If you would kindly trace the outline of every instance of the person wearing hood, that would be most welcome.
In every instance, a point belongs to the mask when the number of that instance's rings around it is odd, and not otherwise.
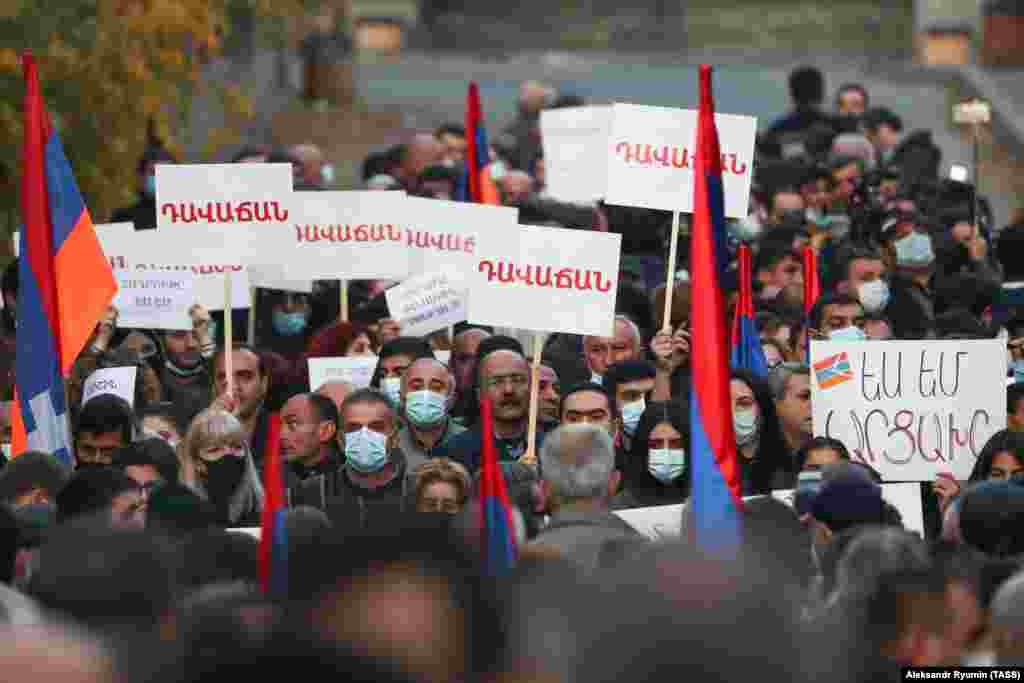
[[[890,274],[890,300],[885,312],[894,325],[894,336],[898,339],[915,339],[930,338],[934,333],[935,311],[932,284],[936,258],[931,235],[918,228],[917,215],[909,212],[897,212],[884,223],[881,237],[883,259]]]
[[[223,410],[212,408],[201,413],[193,420],[181,448],[182,471],[181,480],[199,493],[215,508],[218,522],[226,526],[259,526],[264,496],[257,469],[241,423],[234,415]]]
[[[313,309],[310,295],[303,293],[274,290],[261,290],[260,303],[257,304],[257,337],[262,348],[279,354],[291,363],[297,362],[305,350],[314,330]]]
[[[456,424],[450,415],[454,399],[455,380],[451,371],[441,361],[424,356],[412,362],[402,377],[401,390],[401,405],[405,423],[399,434],[399,444],[408,461],[410,471],[434,458],[435,449],[442,448],[454,437],[466,431],[466,427]]]
[[[902,118],[886,108],[874,108],[864,114],[863,123],[864,132],[875,147],[882,168],[900,169],[902,184],[906,187],[914,186],[924,182],[937,180],[939,167],[941,160],[941,150],[933,143],[931,131],[921,130],[904,133]]]
[[[335,526],[342,529],[366,529],[383,528],[402,514],[412,497],[406,457],[398,444],[400,423],[397,410],[383,394],[375,389],[367,388],[358,390],[346,398],[341,411],[342,442],[345,459],[345,464],[336,480],[337,488],[325,492],[325,510]]]
[[[617,498],[616,507],[646,507],[684,502],[690,495],[691,465],[688,450],[690,439],[690,425],[687,405],[682,402],[659,402],[651,402],[646,408],[638,426],[626,464],[623,480],[624,493]]]

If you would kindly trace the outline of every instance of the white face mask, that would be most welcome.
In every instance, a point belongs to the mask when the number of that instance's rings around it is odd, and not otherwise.
[[[864,282],[859,285],[857,293],[859,300],[867,313],[877,313],[885,309],[889,302],[890,298],[890,290],[887,282],[881,279],[877,279],[869,282]]]
[[[751,409],[735,410],[733,414],[733,422],[737,445],[742,446],[746,445],[753,441],[757,435],[758,431],[759,421],[757,412],[752,407]]]
[[[840,329],[832,330],[829,335],[829,339],[835,341],[843,341],[847,342],[856,341],[862,341],[866,340],[866,335],[862,329],[855,326],[849,326]]]
[[[685,449],[650,449],[649,454],[649,461],[648,468],[651,475],[661,483],[669,484],[677,480],[684,472],[686,460]]]
[[[401,401],[401,378],[396,377],[386,378],[381,380],[380,385],[381,392],[387,397],[392,406],[397,407]]]
[[[630,438],[635,434],[646,406],[643,398],[633,402],[624,404],[622,408],[622,413],[623,429]]]

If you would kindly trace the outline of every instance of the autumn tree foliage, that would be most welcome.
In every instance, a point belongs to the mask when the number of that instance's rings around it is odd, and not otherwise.
[[[0,5],[0,210],[10,211],[17,206],[17,180],[21,143],[23,83],[20,56],[23,50],[31,48],[39,63],[44,95],[90,209],[97,220],[105,220],[115,207],[133,202],[136,192],[135,166],[147,143],[147,131],[161,139],[174,151],[192,98],[206,86],[200,78],[202,63],[216,57],[231,34],[233,20],[239,16],[271,21],[301,13],[310,0],[61,0],[54,2],[35,0],[1,0]],[[219,89],[228,110],[244,111],[248,105],[243,94],[229,85]]]

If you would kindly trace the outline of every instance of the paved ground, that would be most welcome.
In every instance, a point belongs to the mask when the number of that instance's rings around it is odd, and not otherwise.
[[[681,55],[644,55],[588,51],[477,55],[407,53],[397,59],[365,60],[356,67],[360,108],[371,115],[401,113],[401,131],[432,127],[445,120],[462,120],[466,83],[470,78],[479,81],[486,116],[492,129],[511,119],[520,80],[537,77],[552,82],[562,91],[581,95],[593,102],[626,101],[664,106],[695,107],[697,91],[695,64],[705,60],[718,65],[715,84],[718,111],[755,115],[763,125],[787,109],[786,76],[793,65],[811,62],[824,71],[830,93],[843,82],[856,81],[866,85],[874,102],[889,107],[902,116],[911,128],[930,128],[943,154],[943,171],[952,163],[970,163],[970,146],[949,123],[951,106],[962,93],[949,75],[936,75],[903,62],[841,51],[759,50],[738,48],[687,52]],[[297,62],[264,52],[245,65],[217,65],[211,73],[215,79],[242,83],[244,92],[252,99],[257,118],[245,126],[243,142],[267,142],[275,112],[297,107],[294,96],[298,78]],[[996,139],[999,154],[989,155],[1000,171],[988,191],[993,194],[998,226],[1005,223],[1013,206],[1021,206],[1021,199],[1010,196],[1017,178],[1024,177],[1024,159],[1007,140]],[[196,106],[192,126],[201,129],[220,122],[214,106]],[[343,111],[330,135],[348,136]],[[193,144],[191,153],[198,156],[201,146]]]

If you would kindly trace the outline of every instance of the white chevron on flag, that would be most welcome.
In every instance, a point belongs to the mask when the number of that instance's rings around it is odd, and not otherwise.
[[[43,391],[31,399],[29,403],[36,429],[27,434],[28,449],[53,454],[63,449],[70,455],[71,451],[68,441],[67,418],[64,413],[57,414],[50,396],[49,391]]]

